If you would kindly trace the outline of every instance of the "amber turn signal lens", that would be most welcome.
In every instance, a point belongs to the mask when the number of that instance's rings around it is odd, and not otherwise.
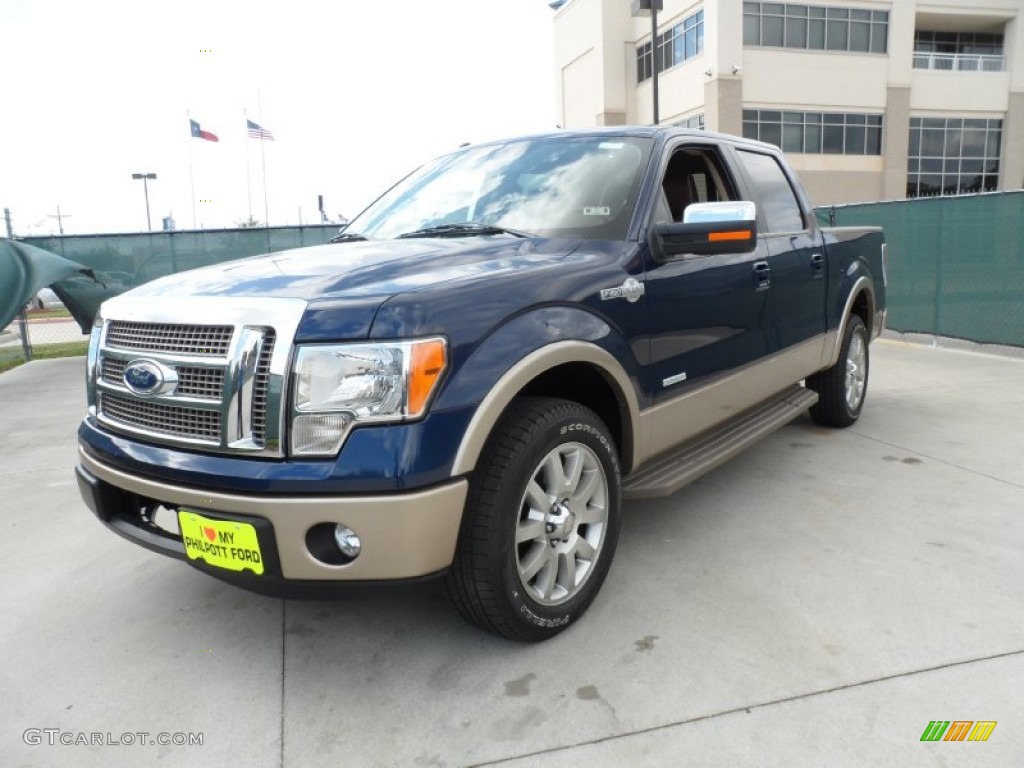
[[[752,236],[751,230],[741,230],[739,231],[711,232],[708,237],[709,241],[713,242],[720,241],[733,241],[750,240]]]
[[[444,341],[439,339],[413,343],[409,373],[407,413],[409,417],[416,417],[422,414],[433,390],[445,368],[446,362]]]

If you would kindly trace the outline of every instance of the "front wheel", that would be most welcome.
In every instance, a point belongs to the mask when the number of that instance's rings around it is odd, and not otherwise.
[[[806,385],[819,394],[819,400],[810,410],[811,417],[818,423],[826,426],[845,427],[852,425],[858,419],[866,396],[869,368],[869,339],[867,330],[860,316],[852,315],[846,325],[837,363],[828,369],[807,378]]]
[[[446,580],[448,594],[465,619],[510,639],[537,641],[552,637],[580,617],[594,599],[608,571],[617,542],[620,522],[621,484],[617,452],[609,430],[593,411],[575,402],[551,398],[521,398],[514,401],[488,441],[474,475],[453,566]]]

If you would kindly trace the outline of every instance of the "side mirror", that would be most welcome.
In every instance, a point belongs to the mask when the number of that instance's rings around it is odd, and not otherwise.
[[[685,209],[683,223],[660,223],[655,225],[655,233],[662,251],[667,256],[686,254],[699,255],[752,252],[756,247],[757,239],[756,206],[751,202],[741,201],[736,202],[704,203],[692,204]]]

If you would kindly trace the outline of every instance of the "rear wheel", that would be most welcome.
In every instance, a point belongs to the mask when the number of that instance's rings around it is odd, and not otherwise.
[[[830,368],[806,379],[807,386],[819,394],[819,401],[810,409],[810,414],[817,423],[828,426],[845,427],[852,425],[858,419],[866,396],[869,368],[869,340],[867,330],[860,316],[852,315],[846,325],[837,363]]]
[[[473,623],[508,638],[535,641],[554,636],[582,615],[598,592],[609,569],[617,541],[620,521],[621,487],[618,457],[609,430],[593,411],[575,402],[550,398],[523,398],[516,400],[494,430],[475,471],[453,566],[446,580],[449,595],[462,615]]]

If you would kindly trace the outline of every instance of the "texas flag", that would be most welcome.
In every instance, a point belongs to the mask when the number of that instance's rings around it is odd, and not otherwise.
[[[192,137],[206,140],[214,142],[218,142],[219,138],[214,134],[210,132],[202,130],[198,122],[194,120],[190,119],[190,128]]]

